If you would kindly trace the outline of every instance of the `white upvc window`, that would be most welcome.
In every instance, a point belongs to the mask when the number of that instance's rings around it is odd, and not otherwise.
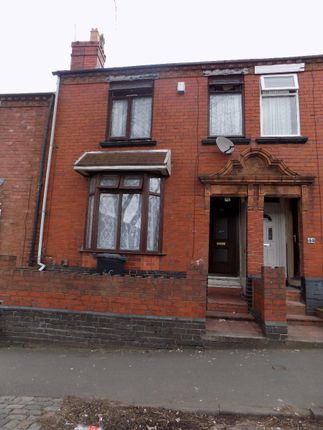
[[[280,75],[267,75],[261,76],[260,82],[261,90],[261,132],[262,136],[300,136],[299,106],[298,97],[298,81],[296,73]]]

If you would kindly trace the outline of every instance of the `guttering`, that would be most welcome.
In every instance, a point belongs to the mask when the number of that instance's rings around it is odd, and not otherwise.
[[[41,200],[41,193],[43,184],[45,159],[47,150],[47,146],[49,141],[49,134],[50,122],[52,118],[53,111],[55,99],[55,96],[52,92],[51,96],[44,130],[44,134],[42,148],[41,157],[39,165],[39,174],[37,186],[37,192],[33,226],[32,239],[30,249],[28,264],[32,266],[34,262],[34,256],[37,233],[37,230],[39,218],[39,212]]]
[[[60,81],[59,75],[57,78],[57,84],[55,100],[50,137],[50,140],[48,152],[47,164],[45,180],[43,198],[41,213],[40,229],[39,234],[39,239],[37,257],[37,263],[40,267],[39,266],[39,271],[43,271],[45,269],[46,265],[42,263],[41,259],[42,257],[42,251],[44,230],[46,211],[47,198],[51,166],[52,155],[53,151],[54,143],[55,132],[57,111],[59,91]]]
[[[64,76],[79,75],[91,73],[92,74],[106,74],[123,72],[124,73],[155,69],[160,70],[171,68],[195,68],[193,67],[201,68],[219,67],[223,66],[223,67],[240,64],[254,66],[258,64],[296,62],[321,62],[323,59],[323,54],[319,54],[317,55],[312,55],[290,56],[262,58],[244,59],[223,60],[211,61],[190,62],[172,63],[166,63],[146,64],[131,66],[122,66],[106,68],[70,70],[60,70],[53,72],[53,75]]]

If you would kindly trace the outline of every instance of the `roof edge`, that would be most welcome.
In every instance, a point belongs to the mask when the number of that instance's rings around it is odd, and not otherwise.
[[[152,64],[146,64],[131,66],[123,66],[106,68],[71,70],[58,70],[51,73],[58,76],[80,74],[95,73],[100,74],[100,73],[141,70],[149,69],[153,69],[182,68],[207,67],[224,65],[223,66],[242,64],[240,65],[251,66],[259,64],[289,62],[301,62],[303,61],[308,63],[313,62],[323,61],[323,54],[316,55],[302,56],[280,57],[259,58],[253,59],[246,59],[224,60],[215,61],[195,62],[168,63]]]
[[[49,98],[56,94],[54,93],[56,92],[39,92],[35,93],[9,93],[1,94],[0,92],[0,99],[3,100],[29,100],[43,98]]]

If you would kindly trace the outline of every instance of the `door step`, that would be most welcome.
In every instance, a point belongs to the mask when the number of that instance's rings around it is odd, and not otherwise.
[[[207,311],[206,313],[206,317],[208,318],[220,320],[234,320],[239,321],[254,321],[255,319],[252,314],[246,313],[227,312],[213,311]]]
[[[298,288],[291,287],[287,287],[286,292],[286,296],[288,301],[301,301],[301,290]]]
[[[287,319],[288,325],[309,325],[322,326],[323,328],[323,320],[320,318],[315,316],[309,315],[293,315],[287,314]]]
[[[304,316],[306,315],[306,308],[305,303],[303,303],[299,301],[287,300],[287,315]]]
[[[223,287],[208,287],[208,298],[213,299],[211,298],[216,298],[221,296],[232,297],[241,297],[242,290],[240,286],[232,288],[234,287],[229,288]]]
[[[207,310],[212,311],[231,314],[248,314],[248,306],[245,300],[238,296],[226,295],[222,295],[217,297],[212,297],[212,296],[208,298]]]
[[[228,277],[212,275],[208,275],[208,287],[229,288],[239,288],[241,287],[240,278],[238,277]]]

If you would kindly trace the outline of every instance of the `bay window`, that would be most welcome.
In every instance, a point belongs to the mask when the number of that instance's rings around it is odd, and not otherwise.
[[[160,231],[161,227],[160,219],[163,179],[159,177],[147,174],[102,174],[94,176],[90,179],[85,245],[87,249],[98,251],[102,250],[109,251],[123,252],[155,253],[160,251],[161,243]]]

